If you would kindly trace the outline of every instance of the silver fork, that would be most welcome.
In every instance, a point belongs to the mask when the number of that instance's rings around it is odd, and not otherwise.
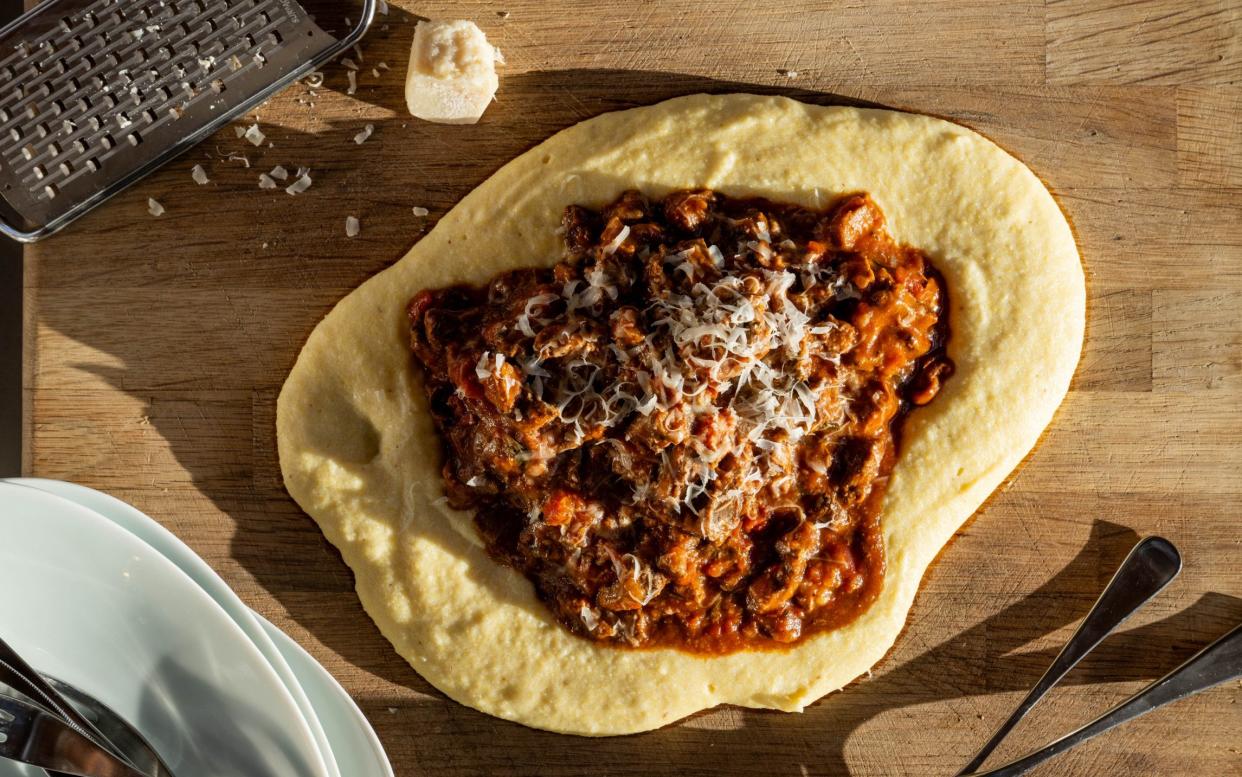
[[[1141,540],[1128,554],[1082,623],[1044,674],[1010,716],[963,769],[958,773],[958,777],[976,771],[999,744],[1045,694],[1105,638],[1174,579],[1180,572],[1182,564],[1179,552],[1168,540],[1153,536]]]
[[[0,694],[0,757],[74,777],[148,777],[120,760],[110,752],[53,713],[30,701]]]

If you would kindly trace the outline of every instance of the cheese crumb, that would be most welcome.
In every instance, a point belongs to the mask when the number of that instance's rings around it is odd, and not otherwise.
[[[198,185],[204,185],[210,181],[204,169],[201,164],[196,164],[192,169],[191,174],[192,174],[192,178]]]
[[[159,217],[165,213],[165,209],[163,205],[153,198],[148,198],[148,211],[152,216]]]
[[[243,136],[253,145],[257,147],[262,145],[266,138],[265,134],[260,130],[257,124],[253,124],[246,129]]]
[[[291,195],[296,195],[305,192],[312,185],[312,180],[308,172],[303,172],[295,181],[285,188],[286,192]]]
[[[360,145],[370,138],[374,131],[374,125],[369,123],[364,126],[363,130],[359,131],[354,137],[354,142]]]
[[[359,219],[352,215],[347,217],[345,222],[346,236],[351,238],[360,235],[360,224]]]
[[[419,206],[414,206],[412,210],[413,215],[419,217],[424,217],[430,214],[427,208]]]
[[[483,32],[471,21],[454,21],[427,21],[419,23],[416,28],[406,80],[406,98],[409,111],[413,116],[434,122],[452,124],[475,124],[492,100],[498,87],[496,71],[496,49],[489,44]]]

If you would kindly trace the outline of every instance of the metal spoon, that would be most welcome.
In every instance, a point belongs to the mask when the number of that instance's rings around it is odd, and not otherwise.
[[[1165,705],[1242,676],[1242,625],[1239,625],[1171,672],[1086,725],[1044,747],[1001,767],[985,772],[971,774],[966,777],[1019,777],[1037,765],[1110,729]]]
[[[88,738],[98,742],[114,754],[119,755],[116,747],[96,729],[92,722],[86,719],[10,646],[0,638],[0,682],[32,700]]]
[[[110,752],[53,713],[30,701],[0,694],[0,757],[41,768],[57,773],[79,777],[148,777],[123,762]]]
[[[1168,540],[1154,536],[1141,540],[1129,553],[1087,616],[1045,673],[1009,717],[967,765],[958,773],[958,777],[977,770],[997,746],[1042,697],[1107,636],[1161,590],[1179,574],[1182,564],[1179,552]]]
[[[172,777],[172,773],[151,746],[131,725],[105,705],[86,693],[68,684],[37,672],[10,646],[0,638],[0,688],[26,698],[59,718],[78,733],[95,742],[127,765],[152,777]]]
[[[173,777],[169,767],[163,763],[150,743],[120,715],[92,696],[74,686],[44,673],[43,678],[54,688],[80,713],[90,721],[100,733],[116,746],[121,756],[138,770],[151,777]]]

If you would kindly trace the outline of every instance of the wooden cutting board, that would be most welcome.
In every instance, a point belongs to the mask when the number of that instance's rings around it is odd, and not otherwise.
[[[306,646],[348,689],[374,724],[400,775],[878,775],[953,774],[1041,673],[1138,535],[1161,533],[1182,548],[1186,564],[1182,578],[1057,689],[999,755],[1017,754],[1086,721],[1242,621],[1242,8],[1236,0],[1118,2],[788,3],[392,2],[364,46],[357,93],[349,97],[344,67],[329,67],[324,88],[292,87],[255,113],[269,143],[257,149],[228,129],[69,229],[28,250],[27,473],[79,482],[130,500],[191,544],[251,605]],[[388,647],[355,599],[349,569],[282,489],[273,441],[274,398],[306,335],[339,297],[401,256],[448,208],[498,166],[558,129],[599,113],[694,91],[782,93],[817,102],[869,102],[948,117],[981,131],[1026,161],[1051,187],[1074,225],[1089,276],[1090,332],[1073,389],[1039,448],[944,551],[929,573],[898,646],[870,675],[797,715],[719,708],[650,734],[595,742],[534,731],[462,708],[428,686]],[[1234,683],[1115,731],[1038,772],[1044,775],[1242,775],[1242,684]],[[432,126],[404,115],[402,83],[415,14],[476,19],[508,58],[497,100],[477,127]],[[312,167],[313,187],[300,197],[258,189],[256,175],[277,165]],[[361,236],[345,238],[345,216],[361,218]],[[353,136],[370,122],[375,135],[359,146]],[[148,197],[165,205],[163,217],[147,215]],[[190,178],[201,163],[211,180],[199,187]]]

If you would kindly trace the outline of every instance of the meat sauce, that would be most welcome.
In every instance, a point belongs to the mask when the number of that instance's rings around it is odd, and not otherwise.
[[[866,194],[851,195],[820,211],[761,199],[735,199],[707,190],[686,190],[656,200],[630,190],[599,211],[571,205],[563,215],[564,258],[552,268],[508,271],[481,288],[459,286],[422,292],[409,303],[411,346],[444,448],[443,477],[450,505],[473,512],[477,529],[493,557],[523,573],[562,625],[585,638],[617,646],[672,647],[705,654],[782,647],[849,622],[866,609],[882,588],[885,564],[878,514],[906,411],[932,401],[953,367],[944,353],[948,310],[943,282],[923,252],[892,240],[878,205]]]

